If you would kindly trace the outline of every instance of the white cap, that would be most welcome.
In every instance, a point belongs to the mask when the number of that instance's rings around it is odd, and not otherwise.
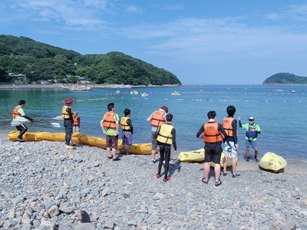
[[[254,120],[254,117],[252,116],[248,119],[250,120]]]

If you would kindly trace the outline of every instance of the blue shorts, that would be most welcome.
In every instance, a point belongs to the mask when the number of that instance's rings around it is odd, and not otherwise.
[[[249,141],[245,139],[245,146],[248,147],[256,148],[257,146],[257,141],[255,140]]]
[[[128,146],[132,145],[133,139],[133,134],[129,131],[123,131],[122,134],[122,141],[124,145],[128,145]]]
[[[227,143],[226,144],[223,151],[226,156],[232,158],[236,158],[238,157],[238,153],[236,148],[235,147],[234,142],[230,142],[230,141]]]

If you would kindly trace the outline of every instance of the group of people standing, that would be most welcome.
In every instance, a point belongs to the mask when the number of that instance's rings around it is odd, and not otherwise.
[[[221,155],[224,151],[223,168],[223,176],[227,176],[227,159],[232,158],[232,177],[234,178],[240,175],[237,172],[238,148],[238,140],[237,121],[239,121],[239,126],[246,130],[245,144],[246,148],[246,160],[249,161],[250,157],[250,146],[255,150],[254,158],[258,163],[258,148],[256,142],[256,138],[261,131],[260,127],[257,123],[256,125],[253,117],[249,117],[249,123],[242,125],[240,118],[234,118],[236,109],[233,105],[229,105],[226,110],[228,115],[223,120],[222,124],[219,124],[216,120],[216,111],[209,111],[207,114],[208,121],[204,124],[202,124],[196,135],[197,138],[202,138],[204,142],[205,156],[203,183],[207,184],[209,180],[209,174],[211,161],[214,163],[215,180],[215,186],[218,186],[222,184],[220,179],[221,169]],[[158,110],[154,111],[148,118],[147,120],[151,125],[152,153],[151,163],[155,164],[155,154],[160,152],[160,158],[156,177],[160,179],[162,165],[165,164],[164,181],[170,180],[172,178],[168,175],[169,167],[169,163],[171,152],[171,144],[177,152],[176,137],[176,129],[170,124],[174,116],[168,113],[168,107],[163,106]],[[222,147],[222,143],[226,143],[224,149]]]
[[[222,125],[216,121],[216,111],[209,111],[207,114],[208,121],[201,126],[195,137],[203,139],[205,152],[204,175],[202,182],[207,184],[209,180],[210,163],[214,162],[215,182],[215,187],[222,184],[220,179],[221,171],[221,157],[222,151],[225,155],[223,165],[223,176],[227,176],[227,159],[231,157],[232,165],[232,178],[239,176],[237,172],[238,148],[238,125],[246,130],[245,141],[246,148],[245,155],[246,162],[250,160],[250,148],[254,148],[254,160],[258,162],[258,156],[257,137],[261,132],[260,126],[255,123],[254,117],[250,117],[248,123],[242,125],[240,117],[234,118],[236,109],[233,105],[229,105],[226,110],[228,115],[223,118]],[[155,157],[158,152],[160,155],[156,179],[162,177],[162,166],[164,166],[164,176],[163,181],[166,182],[170,180],[169,167],[171,152],[171,146],[173,145],[175,152],[177,151],[176,136],[176,130],[172,123],[173,115],[168,112],[168,106],[163,106],[152,113],[147,119],[151,126],[152,157],[151,164],[155,164]],[[106,145],[108,153],[108,157],[114,161],[120,160],[117,154],[117,149],[119,130],[121,126],[122,134],[122,145],[121,154],[128,154],[133,141],[133,127],[131,119],[131,110],[127,108],[124,111],[124,115],[121,119],[115,111],[115,104],[110,102],[107,106],[107,111],[101,119],[100,124],[102,131],[106,136]],[[72,108],[73,99],[67,97],[61,111],[65,129],[65,140],[66,148],[75,148],[75,145],[71,141],[73,131],[80,132],[80,118],[77,113]],[[26,102],[24,100],[20,100],[17,106],[15,106],[12,112],[13,121],[19,117],[24,117],[33,123],[33,119],[25,115],[23,108]],[[23,142],[22,137],[28,128],[22,123],[16,127],[19,132],[17,141]],[[224,142],[224,148],[221,147]]]

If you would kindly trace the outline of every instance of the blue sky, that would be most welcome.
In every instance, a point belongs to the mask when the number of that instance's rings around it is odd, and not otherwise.
[[[104,54],[111,51],[119,51],[172,72],[185,84],[261,84],[267,77],[280,72],[287,72],[307,77],[307,2],[296,0],[260,0],[256,1],[248,0],[177,0],[51,0],[1,0],[0,5],[0,34],[29,37],[38,41],[66,49],[71,49],[83,54]]]

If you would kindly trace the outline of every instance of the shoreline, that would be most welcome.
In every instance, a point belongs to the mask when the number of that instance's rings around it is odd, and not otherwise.
[[[132,88],[141,88],[170,87],[180,87],[182,86],[177,84],[173,85],[166,84],[164,85],[147,85],[149,86],[143,85],[131,85],[111,84],[44,84],[46,85],[38,84],[37,85],[31,84],[22,84],[18,85],[12,84],[0,84],[0,89],[58,89],[69,90],[70,87],[76,87],[74,86],[80,87],[99,88],[113,88],[117,89]]]
[[[297,159],[291,159],[285,158],[287,162],[287,165],[283,173],[306,174],[307,174],[307,160]],[[260,170],[263,171],[263,170],[259,168],[258,163],[257,163],[252,160],[250,162],[246,162],[243,158],[243,154],[239,154],[238,161],[238,165],[237,170],[240,171],[256,171]],[[17,143],[18,142],[12,142],[8,141],[8,134],[2,133],[0,133],[0,141],[13,143],[11,144],[13,145]],[[179,149],[176,156],[173,152],[171,157],[173,160],[177,160],[179,155],[181,151]],[[184,164],[196,164],[203,165],[203,162],[186,163],[182,162]],[[95,148],[105,151],[101,148],[97,147],[93,147],[85,145],[79,145],[81,146]],[[38,143],[43,141],[36,141],[34,142],[30,142],[33,143]],[[49,143],[53,143],[51,140]],[[60,143],[62,142],[58,142],[56,143]]]

